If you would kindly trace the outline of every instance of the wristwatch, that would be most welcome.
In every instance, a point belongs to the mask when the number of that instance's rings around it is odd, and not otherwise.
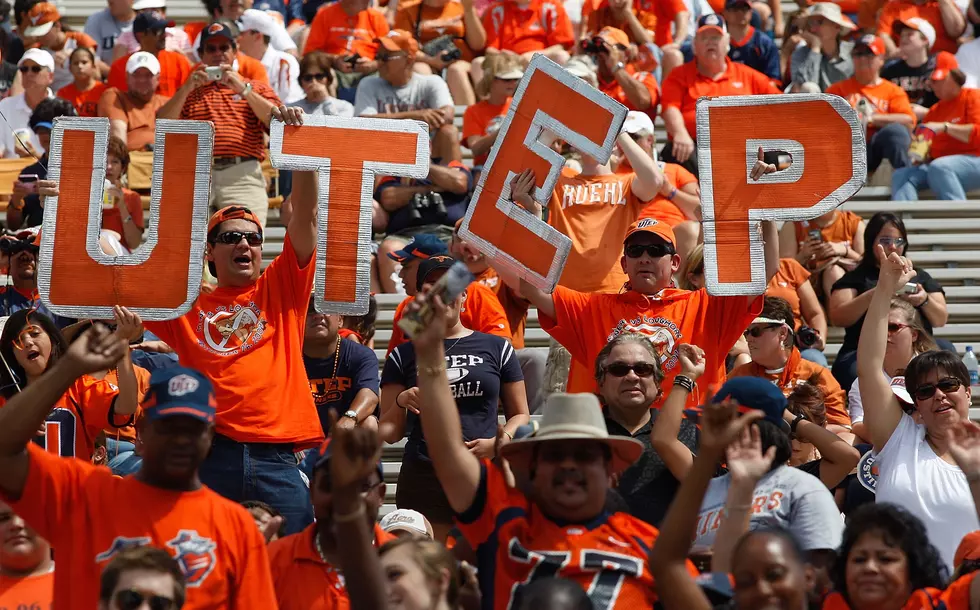
[[[342,417],[350,418],[354,420],[356,423],[358,420],[358,415],[356,411],[352,410],[348,410],[344,413],[343,413]]]
[[[621,61],[616,64],[616,65],[613,71],[614,73],[619,71],[620,70],[625,69],[625,63]]]

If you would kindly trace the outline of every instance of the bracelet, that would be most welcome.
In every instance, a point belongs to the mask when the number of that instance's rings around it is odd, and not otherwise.
[[[695,382],[687,376],[679,375],[674,378],[673,385],[678,386],[684,389],[689,393],[694,392]]]
[[[671,193],[665,198],[668,200],[672,202],[678,191],[677,187],[673,187]]]
[[[798,426],[800,422],[806,420],[803,415],[798,414],[790,424],[791,433],[795,434]]]
[[[396,395],[395,404],[396,406],[400,408],[405,409],[406,407],[400,404],[398,401],[401,395],[404,391]]]
[[[509,438],[510,440],[514,440],[514,439],[513,435],[509,432],[505,430],[503,430],[503,434]]]
[[[333,520],[336,523],[348,523],[364,517],[366,513],[364,502],[362,501],[357,509],[347,514],[340,514],[334,513]]]
[[[422,375],[431,377],[435,377],[446,372],[447,369],[444,363],[433,367],[425,366],[418,368],[417,372]]]
[[[244,99],[245,98],[251,93],[253,88],[251,82],[248,82],[243,89],[242,94],[241,92],[240,97]]]

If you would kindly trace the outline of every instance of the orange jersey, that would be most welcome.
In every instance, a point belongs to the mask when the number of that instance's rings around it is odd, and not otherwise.
[[[571,239],[572,245],[559,284],[577,291],[614,293],[620,291],[627,279],[620,262],[623,254],[623,238],[628,228],[639,216],[646,203],[633,194],[632,187],[635,174],[610,174],[585,177],[565,167],[558,179],[548,207],[548,224]]]
[[[654,199],[644,206],[640,218],[652,218],[668,223],[672,228],[683,222],[690,220],[679,207],[659,191]],[[667,181],[675,188],[680,190],[690,184],[698,184],[696,176],[679,164],[657,161]],[[624,160],[626,171],[632,171],[628,162]]]
[[[749,362],[736,368],[729,374],[729,378],[748,376],[758,377],[770,380],[788,396],[796,386],[808,381],[815,376],[819,378],[818,385],[824,395],[824,402],[828,424],[840,425],[850,427],[851,421],[847,411],[847,395],[833,376],[829,369],[818,364],[802,359],[799,350],[794,347],[787,363],[779,372],[771,373],[755,362]]]
[[[693,60],[673,70],[662,84],[661,108],[662,112],[669,107],[675,107],[682,113],[688,133],[692,137],[696,137],[696,125],[695,112],[697,100],[702,97],[714,97],[742,95],[780,94],[780,90],[775,87],[767,76],[743,64],[727,60],[727,68],[721,76],[714,80],[699,73]]]
[[[957,124],[972,124],[973,128],[969,141],[964,143],[945,133],[938,133],[934,136],[930,150],[930,157],[934,159],[946,156],[961,154],[976,156],[980,155],[980,132],[977,127],[980,123],[980,89],[970,89],[964,88],[956,98],[945,101],[941,100],[932,106],[921,123],[934,122]]]
[[[883,37],[890,36],[897,46],[900,37],[896,34],[894,27],[897,23],[913,18],[920,18],[925,20],[933,26],[936,36],[935,42],[931,49],[931,53],[945,51],[955,54],[959,47],[958,36],[949,36],[946,31],[942,20],[940,4],[939,0],[928,0],[920,4],[912,0],[891,0],[882,7],[878,20],[878,35]]]
[[[119,427],[111,426],[104,429],[107,437],[131,442],[135,442],[136,437],[135,424]],[[141,367],[134,365],[134,370],[137,383],[139,402],[142,403],[149,389],[151,373],[147,370]],[[113,368],[102,380],[110,384],[114,387],[118,387],[118,377],[117,370]]]
[[[484,608],[507,610],[520,608],[523,586],[539,578],[560,577],[576,582],[588,593],[594,608],[604,610],[633,610],[652,607],[657,600],[653,578],[648,567],[648,555],[659,534],[656,528],[626,513],[604,514],[587,524],[562,526],[547,518],[521,491],[508,486],[500,470],[487,460],[482,460],[481,487],[471,508],[457,516],[456,525],[477,554]],[[693,575],[697,573],[689,563]]]
[[[906,603],[899,610],[953,610],[953,607],[947,607],[942,601],[941,597],[942,593],[937,589],[929,587],[924,589],[919,589],[912,592]],[[834,592],[824,599],[822,610],[852,610],[851,607],[840,593]]]
[[[179,319],[162,322],[146,322],[145,326],[175,350],[182,364],[205,373],[213,383],[217,402],[216,431],[239,442],[270,443],[292,443],[297,450],[314,446],[324,438],[305,372],[302,351],[306,314],[314,276],[315,256],[301,269],[288,234],[281,253],[253,284],[241,288],[219,287],[208,293],[202,292],[189,312]]]
[[[176,51],[160,50],[156,56],[160,64],[159,82],[155,93],[168,98],[172,97],[184,83],[191,73],[191,64],[183,54]],[[126,65],[132,53],[122,56],[111,64],[108,79],[108,86],[117,88],[122,91],[128,91],[128,83],[126,69]]]
[[[479,282],[473,282],[466,289],[466,298],[463,309],[460,313],[460,321],[466,329],[502,337],[510,340],[512,335],[505,311],[497,297],[491,289]],[[412,301],[414,297],[407,297],[397,306],[393,320],[393,327],[387,350],[387,356],[397,346],[410,341],[405,336],[398,324],[404,312],[404,308]]]
[[[558,44],[569,50],[575,42],[571,22],[562,3],[549,0],[532,0],[522,9],[515,0],[499,0],[487,9],[483,17],[483,23],[487,36],[486,47],[512,51],[519,54],[542,50]]]
[[[971,587],[974,579],[977,575],[977,572],[973,572],[957,579],[943,592],[940,599],[945,606],[942,610],[971,610]]]
[[[57,97],[67,100],[72,104],[80,116],[85,117],[94,117],[98,116],[98,106],[101,95],[106,90],[107,84],[100,82],[96,82],[94,87],[86,91],[80,91],[73,83],[59,89],[57,93]]]
[[[650,107],[643,112],[649,115],[652,120],[656,119],[656,111],[659,101],[659,88],[656,79],[652,73],[644,71],[637,71],[635,67],[631,64],[627,64],[625,69],[634,79],[643,83],[650,95],[651,101]],[[599,90],[610,97],[624,105],[630,110],[638,110],[635,106],[630,103],[622,86],[614,78],[608,82],[599,81]]]
[[[317,532],[315,522],[302,531],[272,542],[268,548],[272,577],[279,610],[348,610],[350,606],[341,571],[323,561],[316,549],[313,538]],[[379,547],[395,537],[374,524],[375,546]]]
[[[801,302],[798,291],[800,286],[809,281],[810,273],[799,262],[792,258],[782,258],[777,272],[770,281],[766,290],[766,296],[781,298],[788,302],[793,312],[795,323],[795,329],[799,329],[802,323]]]
[[[54,581],[54,610],[90,610],[98,603],[100,574],[115,554],[127,547],[150,544],[169,551],[183,570],[187,582],[185,610],[240,608],[276,608],[265,542],[248,511],[205,487],[189,492],[171,491],[141,483],[134,477],[117,478],[110,470],[77,460],[59,458],[29,444],[29,471],[21,498],[4,500],[42,537],[58,550],[58,563]]]
[[[539,311],[540,326],[570,352],[573,360],[566,391],[570,393],[586,392],[597,393],[598,389],[593,375],[595,358],[607,342],[625,332],[635,332],[649,336],[660,358],[666,376],[660,387],[669,388],[680,369],[677,348],[682,342],[706,347],[706,370],[697,383],[701,393],[692,393],[690,399],[693,405],[699,405],[709,387],[725,380],[725,360],[728,352],[754,318],[762,311],[763,296],[710,297],[706,290],[690,291],[667,288],[654,297],[631,291],[620,294],[580,293],[558,285],[552,295],[557,317],[554,321]]]
[[[802,246],[808,240],[811,231],[819,230],[822,241],[844,243],[849,247],[854,247],[853,241],[862,220],[855,212],[838,210],[833,220],[829,225],[822,227],[816,224],[815,220],[801,221],[793,223],[798,246]],[[813,269],[819,268],[826,264],[830,259],[813,260]]]
[[[871,103],[877,113],[888,114],[904,114],[909,116],[914,126],[917,119],[912,109],[907,93],[901,88],[890,81],[883,79],[875,85],[861,85],[856,78],[852,77],[833,84],[827,89],[826,93],[840,96],[849,102],[853,108],[857,108],[859,101],[864,99]],[[878,130],[869,124],[867,134],[869,138]]]
[[[671,28],[678,14],[682,12],[690,12],[683,0],[633,0],[633,9],[638,21],[648,30],[654,33],[654,43],[659,47],[673,42],[672,32]],[[603,27],[610,26],[624,31],[633,43],[639,42],[633,39],[631,31],[626,22],[616,20],[606,0],[586,0],[582,9],[583,20],[587,18],[587,31],[594,33],[600,31]],[[721,13],[725,0],[721,0],[722,7],[716,10]]]
[[[509,338],[515,350],[525,348],[524,338],[527,314],[530,304],[527,300],[519,296],[507,285],[503,281],[492,267],[489,267],[477,277],[477,282],[485,286],[494,292],[504,311],[513,335]]]
[[[466,108],[463,116],[462,135],[463,143],[468,146],[468,138],[476,136],[484,136],[488,134],[488,130],[492,126],[498,129],[506,116],[513,98],[509,98],[503,105],[491,105],[486,99]],[[488,153],[473,158],[473,162],[476,167],[482,165],[487,161]]]
[[[51,570],[45,573],[21,578],[8,577],[0,574],[0,608],[7,610],[19,610],[23,609],[46,610],[52,607],[54,580],[54,571],[53,566]]]
[[[395,18],[394,29],[400,29],[410,33],[423,45],[441,36],[450,35],[455,37],[455,44],[462,54],[461,59],[468,61],[473,60],[474,54],[464,39],[465,31],[464,16],[465,10],[460,0],[451,0],[438,7],[426,5],[420,0],[413,0],[405,3],[399,3]]]
[[[382,11],[372,8],[367,8],[352,16],[347,15],[339,2],[325,5],[318,10],[309,28],[309,33],[304,49],[304,54],[317,50],[333,55],[346,56],[357,54],[368,59],[374,60],[378,45],[374,41],[388,33],[389,26]]]

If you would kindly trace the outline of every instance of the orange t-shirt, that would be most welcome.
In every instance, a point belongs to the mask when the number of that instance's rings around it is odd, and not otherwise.
[[[509,110],[512,98],[508,98],[503,105],[491,105],[486,99],[466,108],[463,116],[462,135],[463,143],[468,146],[468,138],[475,136],[484,136],[488,134],[488,129],[493,126],[499,129]],[[473,162],[475,166],[483,165],[486,161],[489,153],[474,158]]]
[[[483,16],[483,23],[487,36],[486,46],[500,50],[508,50],[518,54],[542,50],[558,44],[569,50],[575,42],[571,22],[562,3],[549,0],[532,0],[524,7],[519,6],[516,0],[500,0],[488,8]]]
[[[132,222],[139,228],[143,229],[143,209],[141,197],[137,192],[124,188],[123,191],[124,199],[124,203],[129,213],[132,217]],[[121,213],[119,209],[113,207],[108,209],[103,208],[102,217],[102,228],[104,229],[116,231],[120,236],[124,236],[124,230]]]
[[[368,59],[374,60],[378,46],[374,40],[387,34],[390,28],[382,12],[373,8],[367,8],[350,17],[343,9],[341,3],[337,2],[322,7],[318,10],[309,28],[309,34],[303,50],[304,54],[317,50],[333,55],[344,56],[356,54]]]
[[[840,96],[849,102],[853,108],[857,108],[859,101],[865,99],[872,104],[878,113],[887,114],[904,114],[910,117],[914,124],[917,119],[911,107],[907,93],[901,88],[890,81],[883,79],[876,85],[861,85],[854,76],[833,84],[827,89],[826,93]],[[867,134],[869,138],[878,130],[869,124]]]
[[[636,80],[641,82],[647,89],[650,95],[651,101],[650,107],[643,112],[649,115],[652,120],[656,120],[656,111],[659,101],[660,92],[656,79],[652,73],[644,71],[637,71],[635,67],[631,64],[627,64],[625,70]],[[628,98],[625,91],[619,83],[614,78],[608,82],[599,81],[599,90],[610,97],[624,105],[630,110],[638,110],[635,106],[629,102]]]
[[[894,24],[912,18],[920,18],[925,20],[933,26],[936,36],[935,42],[930,51],[934,53],[945,51],[955,54],[960,46],[956,37],[951,37],[946,32],[941,15],[940,3],[936,0],[928,0],[921,5],[911,0],[892,0],[884,4],[878,19],[878,35],[883,37],[890,36],[897,46],[899,40],[894,31]]]
[[[183,54],[175,51],[161,50],[156,55],[160,65],[159,81],[156,93],[167,98],[171,98],[184,83],[191,73],[191,64]],[[108,80],[108,85],[123,91],[128,91],[126,64],[133,53],[130,53],[118,59],[111,64]]]
[[[618,293],[627,280],[620,263],[623,253],[623,239],[630,224],[636,220],[647,202],[641,201],[632,193],[632,183],[636,174],[612,174],[584,177],[565,167],[559,177],[549,204],[548,223],[573,241],[559,284],[565,287],[584,292]]]
[[[918,589],[912,592],[905,604],[898,610],[954,610],[954,607],[943,604],[942,592],[937,589],[929,587],[924,589]],[[851,607],[839,592],[833,592],[825,598],[821,607],[822,610],[852,610]],[[967,610],[968,606],[964,606],[961,610]]]
[[[136,436],[135,426],[135,422],[129,425],[119,427],[111,426],[104,429],[107,437],[131,442],[135,442]],[[137,383],[139,402],[142,403],[150,387],[151,372],[139,366],[135,365],[133,367]],[[118,388],[118,375],[116,369],[111,369],[102,380]]]
[[[661,193],[659,191],[654,199],[644,206],[639,218],[652,218],[668,223],[672,228],[683,222],[690,220],[678,206]],[[696,176],[679,164],[657,161],[660,168],[668,182],[679,190],[692,183],[697,184],[698,180]],[[626,167],[625,171],[632,171],[628,162],[624,161]],[[617,171],[622,170],[622,164]]]
[[[28,609],[45,610],[52,607],[54,582],[54,571],[53,566],[51,570],[45,573],[19,578],[10,577],[0,574],[0,608],[7,610],[15,610]]]
[[[243,79],[247,80],[257,81],[266,85],[270,85],[268,74],[264,66],[260,61],[242,53],[238,53],[236,58],[237,64],[237,71]]]
[[[851,421],[847,411],[847,395],[828,369],[818,364],[802,359],[799,350],[794,347],[787,363],[780,372],[769,373],[760,365],[754,362],[743,364],[731,371],[729,378],[748,376],[758,377],[772,381],[788,396],[796,386],[809,381],[812,376],[819,376],[818,386],[824,394],[827,419],[828,424],[840,425],[850,427]]]
[[[271,543],[268,548],[269,559],[276,598],[279,610],[348,610],[350,605],[341,572],[322,560],[315,548],[313,539],[317,527],[315,523],[298,533],[287,536]],[[374,524],[375,548],[395,538]]]
[[[476,281],[467,286],[464,306],[460,314],[460,321],[465,328],[475,331],[502,337],[510,340],[512,335],[506,314],[502,305],[492,290],[480,282]],[[412,301],[414,297],[407,297],[397,306],[393,319],[393,327],[387,350],[387,356],[396,347],[409,341],[405,336],[398,324],[408,303]]]
[[[68,85],[58,90],[57,97],[70,101],[80,116],[85,117],[98,117],[98,104],[101,96],[108,86],[100,81],[96,81],[95,86],[86,91],[80,91],[74,83]]]
[[[301,268],[287,233],[282,252],[252,285],[244,287],[218,287],[206,294],[202,292],[189,312],[180,318],[162,322],[145,322],[146,327],[174,349],[184,366],[194,368],[208,376],[213,383],[217,402],[216,431],[239,442],[262,443],[291,443],[298,450],[312,447],[323,441],[323,435],[305,372],[302,353],[306,314],[314,276],[315,256]]]
[[[819,229],[822,242],[844,243],[849,247],[853,246],[852,241],[862,220],[858,215],[850,211],[837,210],[834,220],[825,227],[818,226],[814,220],[794,222],[794,229],[797,242],[800,247],[808,240],[810,231]],[[818,259],[813,262],[813,268],[816,269],[821,267],[831,259]]]
[[[99,102],[97,116],[106,117],[112,120],[124,121],[127,125],[127,149],[132,150],[141,150],[154,142],[156,113],[169,99],[156,93],[145,105],[137,106],[135,101],[128,92],[114,88],[109,88],[103,94]]]
[[[276,608],[265,542],[247,510],[203,486],[195,491],[178,492],[147,485],[134,477],[116,478],[109,469],[78,460],[57,458],[32,445],[28,445],[29,469],[24,489],[19,499],[5,499],[32,529],[57,549],[58,561],[54,579],[54,610],[89,610],[97,605],[101,572],[116,553],[128,547],[150,544],[169,551],[185,573],[187,598],[185,608],[196,610],[236,608]]]
[[[429,42],[441,36],[448,35],[456,37],[455,43],[461,52],[463,61],[471,61],[475,55],[463,38],[465,33],[464,10],[462,3],[458,0],[450,0],[440,7],[423,5],[422,0],[413,0],[407,3],[399,3],[395,19],[394,29],[400,29],[411,33],[421,45]]]
[[[648,30],[654,33],[654,43],[659,47],[673,42],[672,27],[677,15],[682,12],[690,12],[684,0],[634,0],[633,5],[634,12],[639,22]],[[583,19],[587,19],[587,32],[596,33],[604,27],[609,26],[622,30],[630,37],[631,42],[637,42],[632,36],[631,29],[623,22],[619,21],[614,18],[606,0],[588,0],[583,4],[582,13]],[[719,0],[722,6],[715,11],[720,13],[724,7],[724,0]]]
[[[971,610],[971,587],[974,579],[978,573],[974,572],[963,576],[954,581],[942,594],[940,598],[945,605],[944,610]]]
[[[519,296],[508,286],[502,280],[492,267],[489,267],[477,277],[477,281],[491,290],[495,293],[506,315],[508,324],[512,331],[511,342],[514,349],[521,349],[525,347],[524,337],[528,310],[530,305],[529,301]]]
[[[669,107],[676,107],[683,116],[687,130],[693,139],[696,135],[696,120],[695,113],[697,100],[702,97],[738,96],[782,93],[772,84],[769,77],[743,64],[727,60],[727,69],[716,81],[700,74],[697,69],[696,62],[692,60],[673,70],[662,84],[661,113]]]
[[[766,296],[781,298],[788,302],[792,310],[795,321],[795,328],[799,329],[803,322],[800,303],[800,297],[798,291],[799,287],[808,281],[811,274],[794,258],[781,258],[778,270],[769,283],[766,290]]]
[[[711,297],[706,290],[688,291],[669,288],[652,297],[631,291],[620,294],[581,293],[558,285],[552,295],[557,317],[554,321],[539,311],[540,326],[570,352],[573,360],[566,391],[572,393],[598,391],[593,374],[595,359],[607,342],[625,332],[635,332],[649,336],[660,357],[665,377],[660,387],[669,388],[680,370],[677,348],[682,342],[706,347],[706,370],[697,383],[701,391],[691,394],[690,403],[695,406],[706,397],[706,389],[725,380],[725,360],[728,352],[754,318],[762,311],[763,296]]]
[[[968,89],[964,88],[956,98],[945,101],[941,100],[932,106],[921,123],[934,122],[957,124],[973,124],[973,130],[969,141],[964,143],[945,133],[938,133],[934,136],[930,151],[930,157],[934,159],[957,154],[976,156],[980,155],[980,103],[980,89]]]

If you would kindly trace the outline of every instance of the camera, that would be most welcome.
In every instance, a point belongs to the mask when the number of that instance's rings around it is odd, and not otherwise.
[[[594,55],[600,54],[605,51],[604,41],[598,37],[592,37],[594,38],[582,40],[580,45],[583,53]]]
[[[19,237],[20,234],[14,235],[7,233],[0,236],[0,251],[3,255],[12,256],[19,254],[21,252],[26,251],[37,256],[39,251],[39,247],[33,243],[33,234],[28,234],[24,237]]]
[[[436,57],[447,63],[461,59],[462,55],[461,51],[454,42],[455,37],[451,35],[443,35],[432,40],[422,46],[422,52],[431,57]]]
[[[422,221],[422,213],[434,207],[434,211],[437,215],[445,217],[447,213],[442,196],[439,193],[433,192],[427,193],[415,193],[410,203],[409,214],[409,218],[413,221]]]
[[[349,56],[344,57],[343,61],[349,64],[352,69],[356,66],[357,61],[362,57],[356,53]]]
[[[222,78],[223,72],[221,67],[215,66],[210,66],[205,68],[205,72],[208,80],[211,81],[218,81]]]
[[[796,344],[799,349],[807,349],[813,347],[816,343],[818,339],[818,333],[812,328],[804,325],[799,328],[796,334]]]

